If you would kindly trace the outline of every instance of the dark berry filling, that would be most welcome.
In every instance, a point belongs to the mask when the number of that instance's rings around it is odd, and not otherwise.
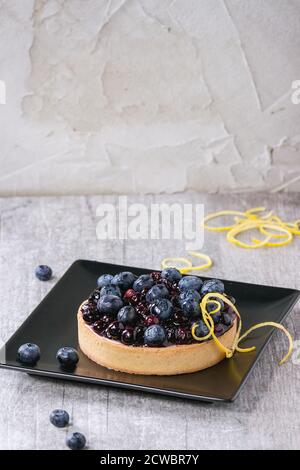
[[[197,343],[192,334],[192,327],[196,322],[195,334],[200,338],[205,338],[210,332],[203,319],[200,304],[202,298],[208,293],[221,293],[234,304],[236,299],[224,292],[224,283],[217,279],[203,281],[196,276],[182,276],[175,268],[167,268],[165,271],[148,274],[144,274],[138,277],[129,272],[121,273],[114,276],[103,274],[98,280],[98,287],[91,294],[88,299],[81,307],[82,318],[91,327],[94,332],[111,340],[119,341],[128,346],[161,347]],[[231,327],[235,319],[236,315],[231,307],[217,297],[211,298],[205,306],[214,323],[214,333],[219,337]]]

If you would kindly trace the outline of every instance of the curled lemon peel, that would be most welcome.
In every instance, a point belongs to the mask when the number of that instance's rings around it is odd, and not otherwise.
[[[193,271],[197,271],[207,269],[211,267],[213,263],[211,258],[207,255],[199,252],[190,251],[187,253],[191,256],[201,259],[205,261],[205,263],[201,265],[193,266],[192,262],[188,258],[182,257],[171,257],[163,259],[161,263],[162,269],[166,268],[171,267],[178,269],[181,274],[185,274]],[[187,265],[183,267],[178,265],[178,263],[184,263]]]
[[[161,263],[162,269],[165,269],[169,267],[173,267],[179,270],[179,271],[182,269],[191,269],[192,267],[192,262],[186,258],[182,257],[170,257],[168,258],[164,258]],[[176,266],[176,263],[186,263],[187,267],[185,268],[180,267]]]
[[[215,231],[226,231],[235,226],[236,225],[222,226],[211,226],[207,225],[207,221],[214,219],[214,218],[228,215],[232,215],[246,217],[244,212],[232,210],[225,210],[217,212],[208,215],[204,218],[203,223],[204,228],[208,230]]]
[[[184,268],[180,269],[180,272],[183,274],[193,271],[196,271],[210,268],[212,265],[212,259],[207,255],[199,252],[189,251],[188,254],[196,258],[202,259],[207,262],[206,263],[201,265],[188,267],[189,268]]]
[[[214,299],[210,300],[209,303],[211,303],[216,304],[216,308],[213,310],[209,312],[211,316],[212,315],[218,313],[221,309],[221,303]]]
[[[275,328],[279,329],[285,333],[289,341],[289,346],[287,354],[280,360],[279,365],[281,365],[287,361],[291,355],[293,350],[293,341],[291,336],[289,332],[284,326],[280,324],[275,322],[268,321],[266,322],[259,323],[255,325],[254,325],[250,328],[242,335],[240,336],[238,340],[238,344],[242,341],[253,331],[262,327],[271,326],[275,327]],[[244,352],[244,350],[239,351],[241,349],[237,346],[236,350],[240,352]]]
[[[272,211],[266,212],[266,207],[254,207],[245,211],[225,210],[209,214],[205,217],[203,225],[205,229],[212,231],[227,231],[227,241],[240,247],[248,249],[256,249],[266,247],[278,247],[286,245],[292,242],[294,235],[300,235],[300,219],[293,222],[286,222]],[[210,226],[207,222],[213,219],[228,215],[233,215],[234,224],[221,226]],[[266,238],[260,240],[254,237],[251,240],[251,244],[237,238],[241,234],[252,230],[256,230]]]
[[[200,304],[203,320],[209,331],[207,335],[203,337],[198,337],[195,333],[199,323],[195,323],[192,327],[191,332],[194,339],[198,341],[204,341],[211,338],[225,355],[227,358],[231,358],[235,351],[242,353],[248,353],[253,351],[257,348],[254,346],[246,348],[241,348],[239,345],[251,332],[262,327],[271,326],[281,330],[285,333],[289,341],[289,346],[287,354],[280,360],[279,365],[281,365],[289,359],[293,349],[293,341],[290,334],[283,325],[275,322],[263,322],[254,325],[241,335],[242,321],[240,313],[233,303],[224,295],[219,293],[208,293],[203,298]],[[211,316],[213,312],[207,312],[207,303],[211,302],[215,302],[215,298],[220,299],[232,308],[238,318],[238,324],[236,334],[231,348],[226,348],[214,333],[214,323]]]

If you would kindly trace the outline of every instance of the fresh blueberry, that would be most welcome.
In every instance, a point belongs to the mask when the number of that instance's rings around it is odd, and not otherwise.
[[[74,348],[70,347],[62,347],[57,351],[56,358],[62,367],[67,368],[71,368],[75,367],[78,362],[79,358],[77,351]]]
[[[96,304],[92,302],[85,302],[81,307],[82,316],[85,322],[89,324],[91,324],[98,320],[100,317],[100,313],[98,312]]]
[[[112,285],[106,285],[102,287],[100,291],[100,297],[104,296],[105,295],[114,295],[120,297],[122,296],[121,292],[119,288],[119,287]]]
[[[190,329],[185,328],[181,327],[179,327],[175,329],[174,342],[177,344],[185,344],[190,343],[192,338]]]
[[[149,289],[153,286],[154,282],[151,276],[147,274],[143,274],[145,275],[141,275],[134,281],[133,288],[134,290],[138,292],[142,292],[143,289]]]
[[[90,295],[88,301],[92,303],[97,304],[100,298],[100,293],[99,289],[95,289]]]
[[[171,315],[173,311],[173,305],[171,301],[167,299],[163,298],[164,299],[157,299],[153,304],[151,307],[151,313],[155,315],[161,320],[167,320]]]
[[[144,342],[149,346],[153,347],[162,345],[166,339],[166,333],[163,327],[159,325],[151,325],[145,330],[144,337]]]
[[[211,314],[211,318],[213,319],[214,324],[215,324],[219,323],[222,317],[222,312],[220,311],[218,312],[217,312],[213,314]]]
[[[85,436],[82,433],[76,432],[66,437],[66,445],[72,450],[80,450],[84,448],[86,444],[86,440]]]
[[[166,286],[162,284],[156,284],[147,292],[146,297],[146,301],[150,303],[156,300],[157,299],[166,298],[169,296],[169,292]]]
[[[97,285],[100,289],[101,288],[110,284],[111,284],[113,277],[111,274],[102,274],[97,280]]]
[[[117,296],[113,295],[103,295],[105,296],[101,296],[98,302],[97,306],[99,311],[104,314],[117,314],[118,311],[122,308],[123,304],[123,302],[121,298]]]
[[[135,280],[135,277],[133,273],[129,272],[122,272],[115,275],[112,280],[112,284],[118,287],[123,291],[125,291],[130,288],[131,288]]]
[[[187,317],[189,318],[193,318],[200,315],[200,306],[199,301],[197,301],[191,298],[187,298],[181,302],[181,306],[183,314]]]
[[[199,277],[195,276],[185,276],[179,281],[178,286],[180,291],[192,290],[196,290],[199,291],[203,283],[203,282]]]
[[[36,344],[30,343],[26,343],[22,345],[21,345],[18,350],[18,359],[21,363],[26,364],[35,364],[40,358],[40,349]]]
[[[221,300],[223,299],[213,298],[209,298],[212,300],[216,300],[220,305],[220,310],[215,313],[211,313],[211,317],[216,325],[218,323],[221,319],[222,315],[222,311],[224,308],[224,302]],[[206,305],[206,309],[208,313],[210,313],[217,309],[218,307],[216,303],[208,301]]]
[[[123,324],[118,322],[119,321],[115,321],[111,323],[110,323],[106,330],[106,334],[107,338],[115,340],[119,340],[124,329],[124,325]]]
[[[127,328],[126,330],[125,328],[121,335],[121,342],[127,345],[129,345],[133,344],[134,340],[134,335],[132,327],[131,329]]]
[[[35,275],[39,280],[43,281],[47,281],[51,279],[52,275],[52,270],[49,266],[45,265],[40,265],[36,267],[35,271]]]
[[[224,302],[220,299],[216,297],[210,297],[208,302],[206,304],[206,308],[209,313],[219,308],[219,306],[220,306],[220,311],[223,311],[224,309]],[[216,305],[218,304],[216,303],[220,304],[221,305]]]
[[[203,320],[199,320],[201,321],[197,322],[197,326],[195,330],[195,335],[198,337],[203,337],[207,336],[209,332],[209,328],[207,326],[204,322]]]
[[[144,333],[145,329],[144,326],[140,325],[139,325],[135,327],[133,331],[133,335],[134,343],[138,345],[139,345],[143,344],[144,340]]]
[[[120,322],[126,325],[129,324],[134,324],[136,320],[136,314],[135,309],[131,306],[123,306],[119,311],[117,317],[119,322]]]
[[[69,422],[69,416],[68,412],[62,409],[56,409],[52,411],[50,415],[50,421],[54,426],[62,428],[63,427],[67,426]]]
[[[217,279],[210,279],[212,280],[208,280],[204,281],[203,285],[202,285],[200,293],[203,296],[209,293],[214,293],[214,292],[218,293],[223,294],[225,289],[222,281]]]
[[[199,293],[195,290],[188,289],[190,290],[185,290],[180,293],[179,297],[179,301],[180,303],[185,300],[190,299],[197,301],[199,303],[200,303],[201,297]]]
[[[171,283],[180,281],[182,277],[182,274],[175,268],[170,268],[172,267],[164,269],[161,273],[161,276],[162,278],[167,280]]]
[[[224,312],[222,316],[222,319],[221,320],[223,324],[227,326],[231,326],[231,325],[233,322],[234,316],[230,313],[228,313]]]

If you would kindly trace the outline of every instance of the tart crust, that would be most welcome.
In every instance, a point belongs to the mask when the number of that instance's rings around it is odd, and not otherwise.
[[[78,324],[78,335],[79,345],[84,354],[88,356],[93,361],[104,367],[118,371],[132,374],[149,375],[174,375],[190,373],[202,370],[215,365],[225,358],[225,354],[216,344],[213,340],[186,345],[175,345],[159,348],[131,346],[124,345],[120,342],[108,339],[97,334],[83,320],[80,306],[77,316]],[[237,329],[237,319],[235,319],[232,326],[222,335],[218,337],[227,348],[231,348]]]

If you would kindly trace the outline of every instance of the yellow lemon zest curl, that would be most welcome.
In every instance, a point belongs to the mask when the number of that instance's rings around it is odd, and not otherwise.
[[[245,211],[225,210],[209,214],[204,219],[203,227],[207,230],[219,232],[223,231],[227,231],[227,241],[240,247],[248,249],[256,249],[264,247],[278,247],[286,245],[292,242],[295,235],[300,235],[300,227],[299,220],[292,222],[285,222],[271,211],[267,213],[263,214],[266,210],[265,207],[255,207]],[[229,215],[233,216],[234,223],[230,225],[219,226],[212,226],[207,223],[216,218]],[[255,230],[261,234],[265,236],[262,240],[252,237],[251,242],[248,243],[239,239],[238,236],[243,233]]]
[[[293,341],[290,334],[283,325],[270,321],[259,323],[254,325],[241,335],[242,321],[240,313],[233,303],[224,295],[219,293],[208,293],[203,298],[200,304],[203,320],[209,331],[207,335],[203,337],[198,337],[195,333],[199,323],[195,323],[192,327],[191,332],[194,339],[198,341],[204,341],[212,338],[221,351],[225,354],[226,358],[231,358],[235,351],[242,353],[246,353],[254,351],[257,347],[241,348],[239,345],[251,332],[262,327],[271,326],[279,329],[285,333],[289,341],[289,346],[287,354],[280,360],[279,365],[281,365],[289,359],[293,349]],[[238,318],[238,325],[232,348],[227,348],[214,333],[214,323],[211,315],[217,313],[214,309],[212,312],[208,312],[207,307],[207,303],[215,302],[214,303],[219,305],[219,311],[222,305],[216,300],[218,298],[231,307],[237,316]]]
[[[193,257],[198,258],[205,261],[205,263],[200,265],[194,266],[191,261],[187,258],[183,257],[174,257],[164,258],[161,263],[162,270],[169,267],[173,267],[179,270],[181,274],[185,274],[192,271],[197,271],[206,269],[210,268],[213,264],[211,258],[207,255],[199,252],[189,251],[188,254]],[[185,262],[186,266],[182,267]]]

